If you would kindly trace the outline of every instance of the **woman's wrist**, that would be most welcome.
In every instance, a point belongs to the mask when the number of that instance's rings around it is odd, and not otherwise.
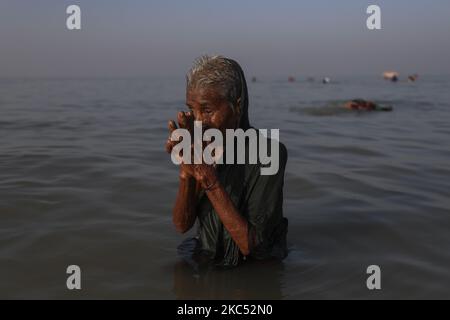
[[[181,165],[179,173],[179,176],[180,180],[187,181],[191,181],[189,180],[195,179],[187,172],[186,168],[183,167],[183,165]]]
[[[219,180],[217,177],[214,181],[208,184],[203,184],[203,189],[207,192],[212,191],[218,188],[219,184]]]
[[[181,180],[183,180],[188,181],[190,177],[190,176],[185,173],[181,171],[179,174],[180,181]]]
[[[219,180],[216,174],[210,174],[212,175],[208,175],[202,179],[201,184],[202,188],[206,191],[210,191],[214,189],[218,186],[219,182]]]

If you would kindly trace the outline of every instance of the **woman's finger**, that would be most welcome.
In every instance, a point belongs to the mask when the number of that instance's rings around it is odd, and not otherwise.
[[[186,128],[187,122],[187,120],[186,116],[184,112],[178,112],[177,119],[178,123],[180,128]]]
[[[176,125],[175,121],[171,120],[168,123],[169,136],[168,139],[171,140],[171,137],[173,133],[176,129],[178,129],[177,125]]]
[[[176,121],[170,120],[168,123],[169,137],[172,133],[172,132],[176,130],[177,128],[177,126],[175,122]]]
[[[194,124],[195,119],[193,113],[190,111],[186,112],[185,111],[186,123],[186,129],[188,129],[189,130],[191,134],[193,134],[193,130]]]
[[[166,142],[165,146],[167,153],[171,154],[169,153],[171,153],[174,146],[174,142],[170,140],[170,137]]]
[[[172,153],[171,152],[175,143],[174,141],[171,141],[171,138],[172,134],[177,128],[175,121],[171,120],[168,123],[169,136],[167,142],[166,140],[165,148],[168,153]]]

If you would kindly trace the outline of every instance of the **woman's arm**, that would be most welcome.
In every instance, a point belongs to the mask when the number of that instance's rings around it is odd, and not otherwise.
[[[180,169],[178,192],[173,210],[173,222],[176,228],[180,233],[184,233],[191,229],[195,222],[197,214],[196,213],[198,186],[196,181],[189,173],[189,167],[182,163]],[[179,112],[177,116],[179,127],[193,131],[191,127],[193,120],[192,113]],[[171,140],[171,134],[178,128],[175,122],[171,120],[168,124],[169,133],[169,137],[166,143],[166,151],[170,154],[174,146],[179,142]]]
[[[178,192],[173,210],[173,222],[178,232],[184,233],[191,229],[195,222],[197,214],[196,213],[197,198],[196,195],[196,182],[193,178],[180,175]]]
[[[226,229],[245,257],[249,254],[248,224],[246,220],[237,210],[229,195],[221,184],[217,176],[215,168],[212,166],[204,164],[190,166],[194,168],[192,174],[205,191],[212,205]]]
[[[209,199],[220,219],[234,241],[237,245],[244,256],[248,256],[249,252],[248,224],[245,218],[240,215],[229,195],[218,180],[214,186],[206,192]]]
[[[211,203],[228,232],[240,249],[243,255],[249,255],[248,223],[239,213],[235,207],[229,195],[220,183],[217,176],[214,166],[203,164],[198,165],[192,164],[181,164],[179,188],[175,203],[173,210],[173,222],[176,228],[179,232],[184,233],[191,229],[195,222],[197,215],[196,211],[197,201],[197,195],[200,186],[204,189]],[[189,123],[193,121],[192,114],[179,112],[178,117],[180,128],[190,128]],[[166,149],[169,154],[176,142],[170,141],[170,134],[176,129],[176,125],[174,121],[169,121],[169,138],[166,144]]]

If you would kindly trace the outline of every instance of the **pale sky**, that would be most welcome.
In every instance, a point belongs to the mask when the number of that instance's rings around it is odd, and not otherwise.
[[[235,59],[252,75],[315,75],[380,74],[383,70],[394,69],[403,73],[450,74],[450,0],[419,1],[415,0],[376,1],[354,0],[343,1],[329,0],[282,0],[278,1],[256,0],[127,0],[0,0],[0,77],[17,76],[47,77],[112,76],[183,76],[194,58],[205,53],[218,53]],[[72,4],[80,5],[82,12],[82,31],[70,31],[66,29],[66,7]],[[382,31],[369,31],[366,27],[366,8],[371,4],[378,4],[382,11]]]

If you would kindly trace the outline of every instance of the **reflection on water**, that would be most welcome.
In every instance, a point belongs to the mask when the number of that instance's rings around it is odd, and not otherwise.
[[[174,286],[173,290],[177,299],[282,299],[281,281],[283,273],[283,263],[275,261],[263,262],[256,261],[250,262],[238,268],[230,269],[222,269],[211,264],[202,266],[197,268],[185,261],[180,261],[174,265]]]
[[[189,238],[182,242],[178,248],[178,253],[182,260],[176,263],[174,269],[174,293],[178,299],[282,299],[281,286],[281,278],[283,274],[283,263],[275,260],[269,261],[246,260],[239,268],[224,268],[217,265],[205,254],[198,250],[199,244],[197,237]]]

